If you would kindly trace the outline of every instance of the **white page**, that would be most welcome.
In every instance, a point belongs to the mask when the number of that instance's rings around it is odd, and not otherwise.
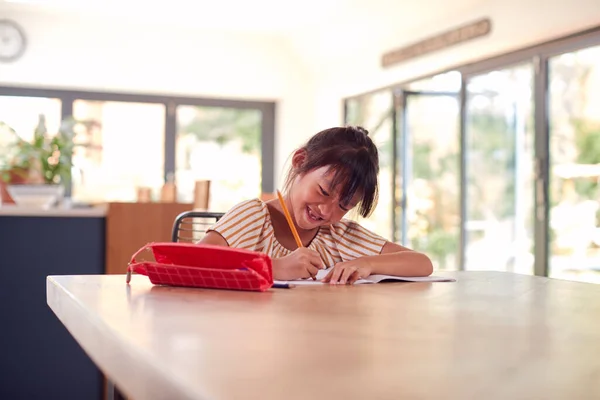
[[[358,280],[353,284],[361,284],[378,283],[384,281],[415,282],[455,282],[454,278],[441,277],[432,275],[425,277],[403,277],[375,274],[363,279]],[[277,283],[288,283],[296,285],[322,285],[321,279],[325,278],[330,269],[319,270],[316,276],[317,280],[308,279],[287,281],[274,281]]]

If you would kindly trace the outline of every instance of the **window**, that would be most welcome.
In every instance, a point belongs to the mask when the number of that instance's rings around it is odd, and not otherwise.
[[[211,180],[211,210],[224,211],[240,201],[274,191],[275,103],[217,99],[191,98],[115,93],[86,92],[7,87],[0,87],[0,120],[15,129],[24,140],[31,140],[40,115],[44,116],[48,134],[57,133],[62,121],[73,116],[76,120],[95,123],[88,126],[77,126],[74,141],[76,145],[73,157],[72,179],[67,185],[67,190],[76,202],[99,203],[110,201],[136,201],[139,187],[151,188],[153,199],[157,201],[166,177],[176,176],[179,202],[193,202],[195,180]],[[6,129],[0,132],[0,144],[8,143],[12,136]]]
[[[384,216],[397,221],[395,235],[407,246],[424,251],[432,258],[436,269],[497,270],[600,283],[600,69],[600,28],[460,67],[432,77],[376,90],[377,96],[385,98],[395,94],[397,119],[391,140],[396,140],[396,180],[387,183],[395,186],[393,214]],[[363,121],[355,115],[373,102],[374,92],[346,99],[346,122]],[[452,127],[456,118],[458,113],[458,132]],[[458,261],[454,266],[450,263],[454,257]]]
[[[58,132],[60,126],[61,116],[61,100],[56,98],[36,97],[0,96],[0,120],[15,130],[18,135],[24,140],[31,141],[40,116],[44,117],[47,129],[49,134],[54,134]]]
[[[75,148],[73,157],[72,196],[73,200],[83,202],[92,202],[101,199],[105,201],[136,201],[138,187],[149,187],[155,190],[155,199],[163,182],[164,170],[164,142],[165,108],[163,104],[82,100],[76,100],[73,104],[73,117],[78,120],[90,120],[98,124],[92,130],[79,130],[74,141],[80,145]]]
[[[195,180],[210,180],[210,191],[209,210],[226,211],[236,204],[244,200],[259,197],[261,193],[261,133],[262,115],[261,110],[181,105],[177,107],[176,162],[175,173],[179,197],[182,201],[193,202]]]

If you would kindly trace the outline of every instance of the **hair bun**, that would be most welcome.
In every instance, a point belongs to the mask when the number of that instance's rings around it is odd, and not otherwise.
[[[353,128],[362,133],[366,136],[370,135],[369,134],[369,131],[364,128],[360,126],[357,126],[353,127]]]

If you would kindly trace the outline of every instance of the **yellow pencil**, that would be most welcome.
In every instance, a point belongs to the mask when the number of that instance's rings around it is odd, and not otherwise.
[[[298,247],[299,248],[303,247],[302,243],[299,237],[299,236],[288,209],[282,196],[279,190],[277,190],[277,195],[285,216],[294,238]]]
[[[287,221],[294,238],[298,247],[299,248],[300,248],[304,247],[301,241],[288,209],[282,196],[279,190],[277,190],[277,195]],[[314,281],[317,278],[313,276],[312,277]]]

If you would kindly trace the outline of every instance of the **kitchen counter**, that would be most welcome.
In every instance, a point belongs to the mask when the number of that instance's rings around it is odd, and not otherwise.
[[[106,216],[107,209],[107,205],[101,205],[86,207],[76,207],[70,208],[62,207],[58,207],[46,209],[41,208],[2,204],[4,205],[0,205],[0,217],[5,216],[32,217],[93,217],[97,218]]]
[[[45,280],[48,275],[65,274],[97,275],[105,273],[105,253],[106,207],[40,209],[3,204],[0,208],[0,300],[4,306],[0,309],[0,318],[3,353],[0,359],[0,375],[4,378],[0,386],[0,399],[83,399],[100,400],[102,389],[102,376],[93,363],[47,306],[45,296]]]

